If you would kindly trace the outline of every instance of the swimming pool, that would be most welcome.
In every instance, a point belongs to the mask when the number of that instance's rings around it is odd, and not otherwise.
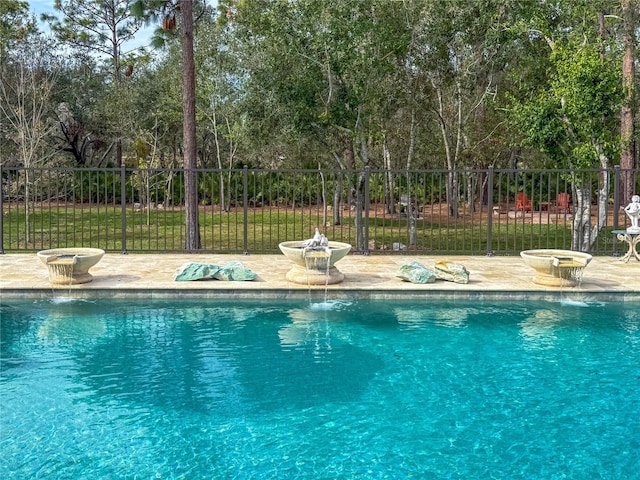
[[[57,301],[4,301],[1,307],[1,353],[0,478],[112,479],[119,478],[251,479],[560,478],[638,479],[640,464],[640,309],[639,303],[440,301],[369,301],[311,303],[307,301],[137,300]]]

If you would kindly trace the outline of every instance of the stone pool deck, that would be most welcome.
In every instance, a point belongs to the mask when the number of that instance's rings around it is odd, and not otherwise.
[[[48,298],[57,295],[79,297],[178,297],[279,298],[312,296],[318,298],[325,295],[325,286],[310,286],[291,283],[284,278],[291,265],[283,255],[152,254],[121,254],[109,253],[90,271],[94,280],[86,284],[67,286],[52,286],[48,280],[48,270],[34,254],[0,254],[0,299],[17,298]],[[585,295],[606,299],[627,300],[640,300],[640,263],[632,259],[628,264],[613,257],[595,257],[585,270],[581,285],[574,287],[546,287],[533,283],[534,270],[523,263],[519,256],[447,256],[377,255],[365,256],[352,254],[339,261],[336,265],[345,276],[344,282],[326,287],[326,295],[332,298],[384,298],[402,296],[414,298],[428,296],[448,298],[551,298],[563,295],[574,297]],[[428,267],[441,260],[463,264],[470,271],[470,283],[462,285],[439,280],[435,283],[422,285],[405,282],[395,276],[401,266],[411,261],[417,261]],[[199,262],[217,265],[224,265],[237,260],[258,275],[257,280],[245,282],[228,282],[213,280],[189,282],[175,282],[172,277],[175,271],[186,262]]]

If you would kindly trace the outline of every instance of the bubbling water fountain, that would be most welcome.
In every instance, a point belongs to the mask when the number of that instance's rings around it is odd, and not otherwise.
[[[568,250],[543,249],[522,251],[520,254],[525,263],[536,270],[537,274],[533,280],[534,283],[547,286],[575,286],[581,284],[584,269],[593,258],[590,254]]]
[[[348,254],[351,248],[349,244],[340,242],[330,241],[316,229],[314,237],[308,240],[283,242],[279,244],[280,251],[295,264],[286,275],[287,280],[295,283],[311,285],[325,285],[338,283],[344,280],[344,275],[336,268],[334,264]]]
[[[48,267],[49,273],[49,282],[55,285],[71,285],[91,282],[94,277],[87,271],[93,266],[98,263],[105,253],[104,250],[95,248],[60,248],[56,249],[45,250],[37,252],[38,258]]]

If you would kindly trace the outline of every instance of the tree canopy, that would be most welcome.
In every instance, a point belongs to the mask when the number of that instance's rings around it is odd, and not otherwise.
[[[585,0],[513,2],[509,0],[298,0],[221,0],[214,5],[204,0],[56,0],[54,10],[45,16],[66,60],[57,72],[47,111],[59,129],[48,133],[46,159],[82,165],[111,165],[140,162],[140,139],[154,138],[157,146],[146,164],[176,164],[194,167],[318,167],[429,168],[599,166],[604,155],[611,165],[636,168],[637,82],[637,38],[639,11],[637,0]],[[6,66],[20,62],[21,43],[38,28],[26,1],[6,0],[0,3],[0,53]],[[186,7],[193,7],[194,108],[193,141],[188,138],[183,86],[187,84],[183,30]],[[145,23],[158,26],[154,49],[136,49],[130,43]],[[1,145],[4,164],[19,163],[7,122],[3,121]],[[2,66],[5,86],[16,83]],[[629,51],[634,59],[629,73]]]

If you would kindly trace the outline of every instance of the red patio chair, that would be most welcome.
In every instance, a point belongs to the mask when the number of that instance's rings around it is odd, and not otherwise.
[[[527,212],[532,211],[532,201],[528,197],[526,193],[522,192],[516,194],[516,210],[521,210]]]
[[[571,195],[567,193],[559,193],[557,196],[555,208],[557,213],[572,213]]]

